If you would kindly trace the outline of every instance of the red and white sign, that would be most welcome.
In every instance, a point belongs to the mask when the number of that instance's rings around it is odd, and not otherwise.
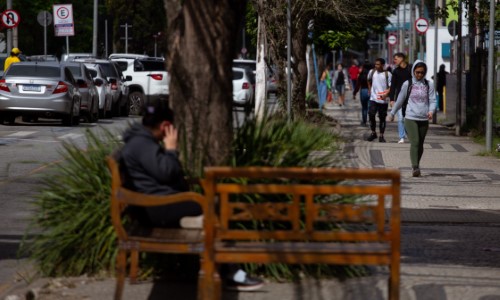
[[[429,27],[429,23],[427,19],[423,18],[420,18],[415,21],[415,28],[419,33],[423,34],[427,31]]]
[[[74,36],[74,30],[73,13],[72,4],[59,4],[57,5],[53,5],[54,25],[55,32],[55,36]]]
[[[397,42],[397,36],[392,34],[390,35],[389,35],[387,40],[390,45],[395,45]]]
[[[8,28],[12,28],[17,27],[20,21],[20,17],[18,12],[14,10],[7,10],[3,12],[2,11],[1,18],[2,25]]]

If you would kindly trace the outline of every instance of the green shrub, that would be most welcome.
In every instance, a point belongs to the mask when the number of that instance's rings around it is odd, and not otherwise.
[[[81,147],[73,143],[64,143],[61,153],[62,161],[51,168],[44,178],[41,193],[34,201],[34,216],[30,229],[37,233],[32,241],[23,243],[22,251],[28,251],[30,255],[36,262],[42,274],[50,276],[91,274],[104,270],[110,270],[114,264],[116,251],[114,230],[111,224],[109,203],[111,179],[104,158],[117,147],[118,140],[109,132],[105,131],[100,136],[86,130],[87,149],[83,151]]]

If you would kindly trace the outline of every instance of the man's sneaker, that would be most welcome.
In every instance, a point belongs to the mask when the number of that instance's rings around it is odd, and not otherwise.
[[[375,133],[371,133],[371,134],[367,139],[367,141],[371,141],[370,142],[376,139],[377,138],[377,134]]]
[[[248,276],[246,276],[244,281],[243,282],[239,282],[232,280],[228,280],[226,283],[225,288],[229,290],[238,291],[252,291],[257,290],[263,287],[264,283],[262,279]]]
[[[404,138],[401,138],[398,142],[398,144],[403,144],[405,142]]]
[[[199,229],[203,228],[203,215],[198,215],[200,216],[187,216],[180,219],[180,225],[182,228],[189,229]]]
[[[412,168],[412,176],[415,177],[420,177],[421,173],[419,168],[418,167],[414,168],[416,167]]]
[[[384,143],[386,142],[385,138],[382,136],[379,137],[379,142]]]

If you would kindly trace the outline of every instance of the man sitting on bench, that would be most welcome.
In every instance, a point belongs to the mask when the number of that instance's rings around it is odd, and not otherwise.
[[[168,106],[168,101],[159,100],[150,103],[145,106],[142,120],[142,124],[136,123],[122,135],[125,143],[121,151],[121,162],[124,167],[125,179],[125,188],[146,194],[165,195],[188,191],[189,187],[177,154],[178,133],[173,124],[173,112]],[[202,228],[203,222],[202,209],[196,202],[184,202],[169,205],[149,207],[139,210],[139,206],[134,212],[140,222],[148,226],[181,228]],[[256,290],[263,286],[262,280],[248,276],[244,271],[231,265],[226,268],[234,271],[225,271],[227,280],[226,287],[233,290],[244,291]]]

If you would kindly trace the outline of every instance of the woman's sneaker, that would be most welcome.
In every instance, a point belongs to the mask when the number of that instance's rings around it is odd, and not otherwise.
[[[412,171],[412,176],[415,177],[420,177],[421,175],[420,169],[418,168],[413,168]]]
[[[372,132],[371,134],[367,139],[367,141],[371,141],[370,142],[376,139],[377,138],[377,134]]]

